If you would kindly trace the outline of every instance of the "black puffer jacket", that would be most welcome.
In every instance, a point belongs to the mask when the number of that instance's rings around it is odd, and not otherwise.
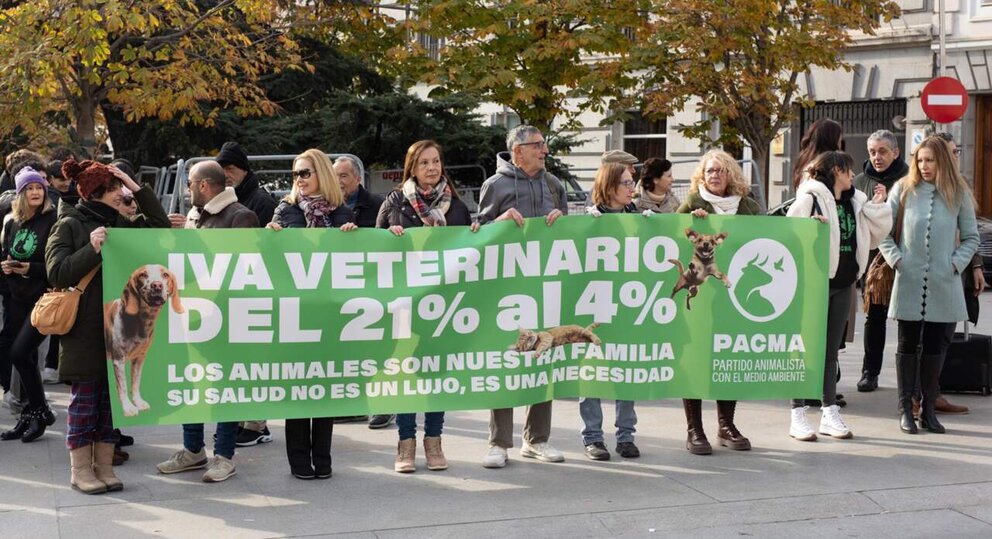
[[[272,221],[274,209],[276,208],[277,202],[273,196],[265,189],[260,186],[257,178],[253,171],[249,171],[247,175],[240,184],[234,189],[238,199],[238,202],[254,212],[258,217],[259,222],[262,226]]]
[[[378,214],[381,207],[384,201],[384,197],[373,194],[360,185],[358,187],[358,198],[356,203],[352,209],[354,213],[354,221],[356,225],[362,228],[370,228],[375,227]]]
[[[297,205],[291,205],[285,200],[280,202],[276,208],[271,222],[278,224],[284,228],[306,228],[306,222],[303,210]],[[330,222],[327,227],[336,228],[353,221],[353,211],[346,206],[342,205],[335,209],[330,215]]]
[[[134,194],[140,213],[132,220],[118,214],[110,219],[87,208],[84,201],[76,206],[60,203],[58,219],[52,230],[47,246],[45,257],[48,276],[51,283],[58,288],[75,287],[85,275],[102,262],[102,257],[90,245],[90,233],[101,226],[127,228],[170,228],[171,223],[152,190],[144,186]],[[59,370],[61,381],[89,381],[106,377],[106,357],[103,322],[103,288],[101,267],[81,296],[75,324],[61,339]]]
[[[386,228],[397,225],[407,228],[424,226],[422,221],[401,191],[397,190],[390,193],[386,198],[379,211],[376,226],[380,228]],[[466,226],[472,223],[471,214],[466,205],[459,199],[453,197],[445,218],[447,226]]]

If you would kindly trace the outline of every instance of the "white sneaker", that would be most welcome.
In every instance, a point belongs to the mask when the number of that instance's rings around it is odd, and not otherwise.
[[[524,441],[520,453],[522,457],[535,458],[544,462],[564,462],[564,456],[561,452],[546,442],[532,445]]]
[[[806,415],[809,406],[804,406],[800,407],[793,407],[791,410],[791,421],[789,435],[799,441],[815,441],[817,437],[815,432],[808,422]]]
[[[59,375],[58,370],[46,367],[42,374],[42,379],[43,383],[48,384],[54,384],[59,383]]]
[[[487,455],[483,458],[482,465],[486,468],[502,468],[506,466],[508,457],[507,450],[504,448],[497,446],[490,446]]]
[[[852,433],[841,417],[839,410],[839,406],[837,404],[821,408],[822,414],[818,433],[841,439],[848,439],[853,437]]]

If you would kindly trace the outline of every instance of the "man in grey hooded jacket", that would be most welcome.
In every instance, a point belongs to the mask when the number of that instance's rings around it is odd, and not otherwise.
[[[549,227],[561,216],[567,214],[567,204],[565,191],[560,181],[545,170],[545,158],[549,151],[541,131],[532,126],[522,125],[511,130],[507,137],[507,152],[498,153],[497,173],[485,181],[481,187],[478,220],[481,224],[511,219],[522,227],[526,218],[543,217]],[[564,460],[563,454],[549,444],[552,401],[528,406],[521,455],[547,462],[560,462]],[[489,450],[483,460],[483,466],[489,468],[503,468],[507,461],[507,449],[513,446],[513,408],[492,410],[490,425]]]

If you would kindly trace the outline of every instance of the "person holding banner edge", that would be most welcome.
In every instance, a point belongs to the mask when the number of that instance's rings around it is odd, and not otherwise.
[[[358,229],[353,222],[354,214],[345,204],[339,181],[329,158],[320,149],[309,149],[294,158],[292,171],[293,183],[292,190],[279,204],[275,210],[272,220],[266,227],[278,231],[284,228],[339,228],[345,232]],[[326,479],[332,476],[331,442],[334,418],[330,417],[314,418],[294,418],[285,420],[286,449],[292,475],[299,479]]]
[[[522,124],[509,131],[507,138],[507,151],[497,154],[497,173],[485,181],[481,187],[478,220],[482,225],[492,222],[510,220],[522,228],[525,218],[543,217],[549,227],[560,217],[567,214],[566,193],[560,181],[545,170],[545,159],[548,154],[547,142],[538,128]],[[527,408],[521,456],[548,462],[563,462],[564,455],[548,443],[551,429],[552,401],[532,405]],[[482,460],[485,468],[503,468],[507,462],[507,449],[513,446],[513,408],[492,410],[490,422],[489,450]]]
[[[885,201],[886,189],[882,184],[875,185],[873,198],[869,201],[863,192],[853,187],[853,160],[850,155],[839,151],[828,151],[818,155],[803,172],[809,178],[798,187],[795,203],[789,208],[788,217],[814,218],[830,226],[829,291],[821,416],[818,433],[845,440],[853,435],[841,416],[836,394],[838,353],[846,332],[854,285],[868,267],[870,250],[878,246],[892,226],[891,210]],[[807,407],[805,399],[793,399],[789,435],[800,441],[815,441],[817,434],[810,426],[806,417]]]
[[[592,189],[592,200],[594,204],[586,209],[587,213],[595,218],[610,213],[641,213],[633,202],[635,183],[628,166],[620,163],[603,163],[598,170]],[[612,457],[605,445],[602,426],[603,418],[601,398],[581,397],[579,401],[579,408],[584,427],[581,433],[586,456],[592,460],[608,460]],[[641,455],[634,441],[637,419],[633,401],[623,400],[615,400],[616,451],[622,458],[636,458]],[[644,209],[643,216],[650,217],[654,212],[650,209]]]
[[[192,207],[187,214],[184,229],[197,229],[258,228],[258,219],[255,213],[238,202],[234,189],[226,186],[224,169],[215,161],[206,161],[195,164],[190,170],[187,187]],[[204,482],[221,482],[236,474],[236,468],[233,461],[238,431],[238,422],[218,422],[214,438],[214,459],[208,459],[205,451],[203,423],[183,424],[183,447],[169,459],[157,465],[159,473],[168,474],[198,469],[207,468],[203,476]]]
[[[744,178],[742,170],[732,156],[721,150],[713,149],[704,154],[692,176],[688,196],[676,213],[689,213],[698,218],[704,218],[711,213],[719,215],[761,215],[760,206],[749,196],[749,188]],[[692,454],[707,455],[712,453],[712,448],[703,430],[702,413],[702,401],[698,399],[682,399],[687,422],[687,434],[686,449]],[[750,441],[740,433],[734,422],[736,402],[719,400],[717,406],[719,427],[718,438],[720,444],[734,450],[751,450]]]
[[[395,236],[402,236],[406,228],[425,226],[471,226],[473,231],[478,231],[478,224],[472,222],[470,211],[460,199],[455,187],[445,174],[441,147],[432,140],[419,140],[409,147],[405,158],[402,181],[399,187],[387,196],[379,211],[376,222],[378,228],[387,228]],[[393,469],[399,473],[413,473],[416,469],[416,413],[401,413],[396,416],[399,440]],[[427,469],[434,471],[446,470],[448,466],[441,444],[441,437],[444,419],[444,411],[424,412],[424,447]]]
[[[71,383],[67,422],[67,446],[70,451],[71,474],[70,485],[88,495],[123,489],[123,483],[115,476],[112,467],[116,437],[112,422],[104,331],[102,269],[98,271],[81,296],[75,324],[60,340],[60,378]],[[89,272],[101,265],[101,250],[108,227],[141,228],[170,228],[170,221],[151,188],[138,186],[130,177],[116,169],[88,160],[81,162],[70,159],[63,164],[62,170],[65,177],[76,182],[81,200],[76,206],[60,204],[59,219],[53,227],[45,253],[46,267],[50,282],[57,288],[75,287]],[[121,186],[127,187],[133,192],[139,211],[137,218],[129,219],[119,213],[123,196]]]

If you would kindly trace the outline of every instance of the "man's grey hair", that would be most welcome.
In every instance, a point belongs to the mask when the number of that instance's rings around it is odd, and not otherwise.
[[[519,125],[508,132],[506,140],[508,151],[512,152],[515,145],[527,142],[527,139],[533,135],[540,135],[541,131],[536,127],[529,125]]]
[[[899,147],[897,138],[891,131],[882,129],[874,132],[868,137],[867,141],[868,145],[874,141],[882,141],[892,149],[898,149]]]
[[[357,176],[361,176],[362,172],[362,167],[359,161],[355,157],[348,155],[342,155],[335,159],[334,164],[345,162],[351,165],[353,173]]]
[[[220,190],[224,190],[226,182],[226,177],[223,168],[216,161],[209,160],[196,163],[191,167],[188,178],[206,182],[212,186],[214,191]]]

